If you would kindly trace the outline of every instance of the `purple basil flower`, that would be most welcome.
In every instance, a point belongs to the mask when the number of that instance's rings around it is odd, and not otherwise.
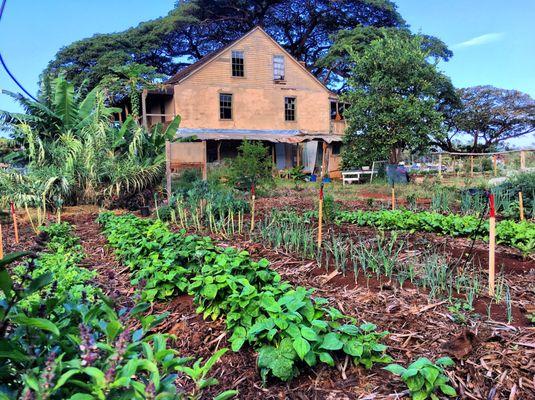
[[[90,366],[98,359],[98,349],[95,342],[94,338],[91,333],[89,327],[88,327],[80,323],[80,329],[81,343],[79,347],[82,353],[82,360],[81,365],[85,367]]]

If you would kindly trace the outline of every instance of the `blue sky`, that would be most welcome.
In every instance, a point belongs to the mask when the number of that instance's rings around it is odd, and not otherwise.
[[[535,30],[533,26],[535,15],[535,0],[453,0],[395,0],[401,14],[411,26],[413,31],[434,35],[445,41],[455,53],[449,62],[441,64],[441,69],[452,78],[454,84],[459,87],[486,84],[523,91],[535,98]],[[0,49],[9,67],[19,80],[32,94],[36,94],[39,75],[49,61],[62,46],[94,34],[120,31],[146,20],[165,15],[173,6],[176,0],[39,0],[8,0],[4,15],[0,23]],[[17,90],[4,71],[0,69],[0,89]],[[5,96],[0,96],[0,109],[14,111],[19,109]],[[533,142],[533,137],[522,140],[528,143]]]
[[[447,44],[455,54],[449,62],[441,64],[441,69],[452,78],[454,85],[461,87],[489,84],[494,86],[523,91],[535,98],[535,30],[533,22],[535,18],[535,0],[510,0],[506,3],[502,0],[395,0],[401,14],[411,26],[413,32],[420,32],[437,36]]]

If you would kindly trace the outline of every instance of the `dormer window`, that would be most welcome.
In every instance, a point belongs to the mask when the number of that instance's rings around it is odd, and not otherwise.
[[[276,81],[284,80],[285,78],[285,69],[284,56],[282,55],[274,55],[273,58],[273,79]]]
[[[232,76],[235,77],[244,77],[244,52],[242,51],[232,51],[231,61],[232,63]]]

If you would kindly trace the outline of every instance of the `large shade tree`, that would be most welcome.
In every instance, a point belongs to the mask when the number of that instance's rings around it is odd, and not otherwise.
[[[494,149],[508,140],[516,138],[535,132],[535,100],[527,94],[514,90],[503,89],[490,86],[476,86],[456,90],[461,101],[459,105],[445,110],[445,118],[446,129],[433,137],[434,144],[447,151],[485,152]]]
[[[392,0],[182,0],[177,3],[175,8],[165,17],[142,23],[138,26],[119,33],[98,35],[72,43],[59,51],[44,72],[43,79],[49,76],[56,77],[62,70],[66,75],[67,79],[78,85],[85,79],[89,79],[89,88],[94,87],[114,66],[135,63],[143,64],[155,67],[157,72],[170,75],[176,72],[179,68],[236,39],[257,25],[261,26],[295,57],[304,62],[319,76],[325,73],[325,67],[316,66],[316,61],[325,56],[333,41],[333,35],[340,30],[349,30],[359,26],[390,27],[407,27]]]
[[[382,37],[373,41],[362,50],[348,48],[352,69],[348,82],[349,89],[344,99],[351,104],[344,114],[349,124],[344,138],[345,145],[342,154],[344,167],[354,167],[369,163],[374,160],[388,159],[391,163],[398,163],[402,151],[407,150],[413,151],[422,150],[429,145],[429,134],[438,134],[442,128],[442,115],[438,108],[444,88],[450,86],[449,79],[438,71],[435,63],[429,62],[430,51],[422,49],[423,39],[419,37],[405,37],[385,31]]]
[[[383,27],[360,25],[349,30],[343,29],[336,33],[333,37],[333,43],[323,57],[317,61],[322,80],[326,83],[332,83],[336,82],[343,90],[351,73],[354,68],[354,59],[351,55],[362,51],[366,49],[372,41],[382,38],[386,32],[391,35],[397,35],[403,39],[409,39],[415,36],[407,27]],[[436,60],[443,60],[448,61],[453,54],[448,48],[445,43],[435,37],[427,35],[417,35],[421,40],[421,47],[430,57]]]

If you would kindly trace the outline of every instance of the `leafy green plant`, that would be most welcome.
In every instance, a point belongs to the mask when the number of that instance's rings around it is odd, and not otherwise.
[[[110,243],[126,265],[130,266],[135,277],[142,275],[145,282],[144,294],[154,289],[153,298],[167,298],[178,292],[188,291],[194,298],[198,313],[202,313],[204,318],[225,318],[227,329],[232,333],[229,340],[233,351],[238,351],[246,342],[258,350],[261,374],[264,380],[271,375],[285,381],[296,375],[301,364],[313,366],[320,362],[333,365],[336,352],[344,353],[352,357],[355,363],[370,367],[375,363],[385,363],[390,362],[386,347],[379,341],[388,333],[376,331],[376,326],[372,324],[354,325],[354,319],[343,315],[339,310],[326,306],[327,300],[312,297],[312,291],[301,287],[294,288],[287,282],[282,281],[280,275],[270,269],[268,260],[252,261],[247,252],[228,247],[224,249],[216,247],[210,239],[183,233],[171,233],[161,221],[144,220],[130,215],[118,216],[106,212],[98,218]],[[168,272],[161,274],[162,266],[173,265],[173,278],[168,280]],[[293,350],[288,353],[289,345]]]
[[[230,172],[230,182],[240,189],[250,189],[252,185],[259,186],[267,184],[272,182],[272,172],[273,164],[269,153],[269,149],[260,142],[256,141],[254,142],[245,140],[238,148],[238,156],[233,159],[229,166]]]
[[[190,366],[192,359],[179,357],[177,351],[167,346],[168,335],[150,333],[154,328],[166,318],[167,314],[142,316],[151,306],[147,303],[140,303],[130,309],[124,309],[117,313],[111,302],[95,289],[97,296],[90,300],[85,295],[78,299],[68,293],[58,296],[57,283],[52,273],[47,273],[32,279],[25,275],[16,283],[7,268],[27,257],[32,257],[28,265],[42,257],[27,253],[9,254],[0,261],[0,288],[4,298],[0,304],[0,339],[2,343],[2,357],[0,361],[0,389],[5,399],[26,398],[53,399],[102,399],[121,398],[144,399],[196,399],[202,396],[204,389],[218,382],[208,376],[209,371],[226,350],[221,350],[204,365],[197,361]],[[191,377],[196,383],[194,391],[190,393],[179,392],[175,384],[177,373],[183,373]],[[20,306],[25,299],[37,295],[41,296],[38,306]],[[70,232],[68,225],[50,226],[48,232]],[[222,400],[234,396],[237,391],[226,391],[215,397]],[[132,330],[125,325],[126,320],[139,329]],[[55,235],[49,243],[58,242]]]
[[[49,206],[72,205],[81,203],[110,204],[152,188],[161,182],[165,167],[165,141],[173,140],[181,119],[177,116],[166,128],[160,123],[152,127],[150,131],[144,128],[130,115],[122,124],[110,124],[110,117],[121,109],[107,107],[105,92],[97,87],[87,94],[83,87],[76,88],[61,75],[45,90],[38,101],[30,100],[19,94],[1,91],[19,102],[27,113],[12,113],[0,111],[2,128],[10,132],[24,150],[27,164],[23,174],[16,170],[0,171],[0,202],[13,201],[20,205],[34,206],[44,198]]]
[[[406,210],[392,210],[370,211],[358,210],[356,211],[341,211],[336,214],[335,222],[339,224],[345,222],[354,223],[361,226],[374,226],[380,229],[389,230],[397,230],[433,232],[456,237],[473,237],[484,240],[488,240],[488,223],[481,224],[478,217],[470,215],[441,214],[432,212],[414,212]],[[528,221],[517,222],[510,220],[504,220],[496,223],[496,235],[497,243],[514,246],[527,255],[535,250],[535,224]]]
[[[402,380],[406,383],[413,400],[424,400],[426,399],[439,400],[438,393],[439,391],[448,396],[456,396],[457,394],[454,388],[447,384],[449,379],[444,373],[444,367],[455,365],[449,357],[445,357],[438,359],[435,364],[425,357],[421,357],[415,361],[406,368],[398,364],[391,364],[384,368],[386,370],[396,375],[400,376]]]
[[[217,379],[208,376],[211,369],[228,350],[226,347],[218,351],[214,354],[203,364],[202,362],[202,358],[195,361],[191,366],[183,365],[177,366],[177,370],[185,374],[193,380],[195,384],[195,388],[194,392],[188,395],[188,399],[200,399],[203,392],[208,387],[216,385],[219,383]],[[227,390],[217,395],[213,400],[223,400],[231,398],[238,394],[238,390]]]

